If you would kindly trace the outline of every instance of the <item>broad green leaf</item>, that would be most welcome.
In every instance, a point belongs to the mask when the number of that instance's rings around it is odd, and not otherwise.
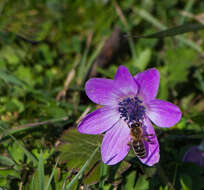
[[[63,135],[62,140],[64,143],[58,149],[60,152],[60,160],[67,163],[68,167],[71,168],[81,168],[87,160],[88,160],[90,156],[96,148],[98,145],[99,147],[102,138],[98,135],[91,135],[81,134],[75,129],[70,129]],[[84,176],[85,183],[92,183],[98,181],[100,174],[100,165],[94,165],[101,160],[101,156],[99,151],[97,151],[91,163],[86,168],[84,172]]]
[[[19,114],[20,112],[24,111],[24,104],[16,98],[12,98],[11,101],[7,102],[5,106],[5,109],[10,112],[13,112],[18,111]]]
[[[93,168],[88,169],[90,170],[84,173],[83,182],[85,185],[93,184],[99,181],[100,175],[100,169],[101,167],[100,162],[102,161],[98,161],[94,166],[91,167]]]
[[[31,86],[33,86],[35,83],[33,72],[31,68],[30,67],[26,67],[22,65],[21,66],[20,65],[16,71],[15,70],[15,75],[20,79],[23,81],[24,81]]]
[[[83,134],[79,133],[76,129],[70,129],[66,131],[66,133],[62,136],[62,140],[64,143],[58,149],[60,152],[60,160],[65,162],[68,163],[69,167],[74,168],[78,168],[82,166],[87,159],[88,161],[88,159],[90,155],[98,145],[100,145],[102,138],[100,135],[91,135]],[[97,153],[94,160],[96,161],[101,159],[100,152],[97,152]]]
[[[85,162],[83,166],[77,174],[72,180],[66,187],[65,190],[67,190],[71,189],[72,185],[78,180],[79,176],[83,174],[85,170],[88,166],[96,154],[99,148],[99,145],[90,156],[88,160]]]
[[[15,143],[13,145],[16,147],[11,148],[10,153],[13,157],[13,158],[17,163],[21,163],[22,159],[23,161],[24,153],[28,158],[28,160],[33,162],[33,164],[37,165],[37,160],[33,155],[32,153],[27,150],[23,144],[24,143],[22,143],[16,139],[13,135],[9,134],[9,132],[5,130],[0,126],[1,130],[7,135],[11,137]],[[16,158],[15,151],[16,153],[19,157],[16,161]],[[17,153],[16,151],[17,149]]]
[[[7,190],[8,184],[8,180],[6,178],[0,177],[0,187],[5,187],[5,190]],[[3,190],[4,190],[4,189],[3,188]]]
[[[138,172],[134,171],[136,172],[131,172],[130,174],[126,176],[126,184],[124,185],[124,189],[133,190],[134,188],[136,176],[136,173]]]
[[[15,162],[11,159],[8,157],[4,156],[0,156],[0,165],[3,166],[9,166],[10,167],[15,165]]]
[[[20,175],[19,171],[17,171],[13,169],[10,169],[6,170],[0,170],[0,176],[4,178],[13,177],[20,179]]]
[[[3,70],[0,70],[0,79],[1,79],[7,83],[9,83],[22,87],[26,84],[19,79],[13,75]]]
[[[147,180],[145,175],[141,176],[140,175],[139,179],[138,179],[134,190],[148,190],[149,188],[149,181]]]
[[[23,162],[24,158],[24,154],[23,150],[19,147],[17,143],[14,143],[8,147],[8,149],[9,153],[12,158],[16,163],[21,164]]]
[[[176,48],[174,49],[170,49],[166,51],[164,59],[167,65],[169,76],[168,75],[168,80],[170,84],[171,87],[175,85],[177,83],[184,82],[187,80],[187,76],[189,71],[189,67],[191,67],[196,59],[196,54],[193,50],[185,48]]]
[[[138,57],[134,62],[134,63],[138,69],[139,68],[141,71],[145,70],[145,69],[151,58],[152,51],[151,50],[147,48],[147,49],[142,50],[138,56]]]
[[[7,45],[3,46],[5,47],[1,49],[0,52],[0,57],[8,61],[9,64],[14,64],[12,65],[18,64],[21,60],[22,59],[24,58],[26,54],[25,51],[24,51],[14,44],[12,45],[14,46]]]

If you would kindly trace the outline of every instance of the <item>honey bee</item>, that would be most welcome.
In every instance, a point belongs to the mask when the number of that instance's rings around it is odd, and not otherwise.
[[[146,147],[145,146],[144,141],[146,141],[152,143],[146,136],[152,136],[152,134],[145,135],[143,134],[142,123],[140,122],[136,122],[134,123],[129,126],[130,130],[131,141],[131,145],[134,152],[138,158],[142,158],[142,159],[146,157],[147,155]]]

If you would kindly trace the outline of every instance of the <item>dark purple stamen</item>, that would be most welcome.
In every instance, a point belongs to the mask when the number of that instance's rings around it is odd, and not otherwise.
[[[142,101],[140,100],[136,97],[132,98],[129,97],[124,99],[119,103],[119,106],[118,110],[120,113],[120,117],[124,119],[128,124],[134,123],[139,121],[143,121],[145,113],[145,108],[142,104]]]

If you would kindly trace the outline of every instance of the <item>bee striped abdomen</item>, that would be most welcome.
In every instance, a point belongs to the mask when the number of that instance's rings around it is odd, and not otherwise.
[[[136,156],[138,156],[140,158],[145,158],[146,156],[146,151],[145,146],[142,140],[138,141],[132,141],[132,146],[134,153],[135,151]]]

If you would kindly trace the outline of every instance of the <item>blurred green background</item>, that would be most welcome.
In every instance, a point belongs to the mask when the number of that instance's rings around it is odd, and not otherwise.
[[[185,152],[193,145],[199,145],[204,137],[204,66],[203,62],[204,52],[204,30],[192,32],[174,37],[160,38],[133,38],[139,36],[147,35],[190,22],[204,24],[204,2],[192,0],[173,0],[169,1],[153,0],[128,0],[122,1],[100,0],[60,0],[45,0],[41,1],[29,0],[1,0],[0,5],[0,132],[0,166],[0,189],[25,190],[57,190],[68,189],[68,185],[72,182],[72,189],[111,189],[144,190],[152,189],[166,190],[170,189],[195,190],[204,189],[204,168],[192,163],[183,163],[182,160]],[[92,153],[101,142],[102,136],[81,135],[76,130],[77,122],[87,113],[97,108],[87,97],[84,91],[84,83],[92,76],[113,78],[119,65],[125,65],[133,75],[148,68],[155,67],[160,71],[160,84],[158,98],[170,101],[181,108],[183,116],[180,122],[174,127],[167,129],[155,128],[160,142],[160,148],[161,158],[160,163],[152,167],[148,167],[140,163],[132,152],[120,163],[114,166],[107,166],[102,163],[99,150],[91,161],[75,181],[74,177],[90,157]]]

